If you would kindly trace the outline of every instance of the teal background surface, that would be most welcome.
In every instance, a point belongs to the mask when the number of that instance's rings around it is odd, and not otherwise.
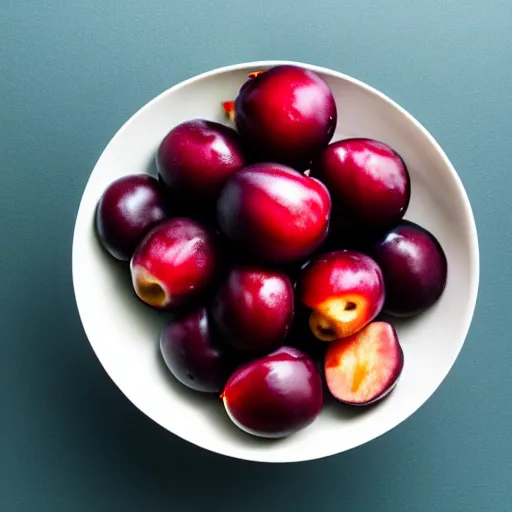
[[[2,512],[204,511],[503,512],[512,510],[512,341],[510,319],[512,304],[511,227],[512,159],[512,3],[507,0],[370,1],[320,0],[315,3],[302,0],[223,0],[208,2],[93,0],[0,0],[0,506]],[[122,123],[151,98],[185,78],[222,65],[258,59],[291,59],[328,66],[368,82],[401,103],[433,133],[454,163],[468,191],[476,216],[481,252],[481,285],[474,322],[460,357],[440,389],[417,413],[390,433],[358,449],[323,460],[293,465],[262,465],[223,458],[186,444],[170,435],[139,413],[107,377],[85,338],[75,306],[71,280],[72,230],[82,191],[99,154]]]

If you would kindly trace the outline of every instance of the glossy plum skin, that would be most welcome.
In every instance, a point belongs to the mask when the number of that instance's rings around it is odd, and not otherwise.
[[[217,204],[217,222],[222,233],[241,248],[261,259],[281,263],[299,261],[309,256],[324,240],[328,232],[331,204],[329,192],[325,186],[318,181],[303,175],[286,166],[272,163],[262,163],[245,167],[230,178],[222,191]]]
[[[404,220],[370,248],[367,252],[377,261],[383,272],[386,288],[386,301],[383,309],[388,313],[398,317],[410,317],[420,314],[436,303],[443,293],[446,284],[448,268],[447,259],[443,249],[439,242],[433,234],[421,226],[413,222]]]
[[[182,123],[172,129],[162,141],[157,151],[156,158],[157,169],[161,179],[173,199],[197,206],[204,202],[213,203],[216,199],[228,177],[246,164],[238,134],[232,128],[216,122],[202,119],[194,119]]]
[[[208,291],[216,279],[219,266],[219,254],[217,241],[214,234],[192,219],[178,217],[164,221],[156,226],[149,232],[136,249],[130,263],[130,267],[133,287],[138,297],[149,305],[159,309],[171,309],[191,304]]]
[[[160,338],[160,349],[161,355],[168,369],[179,382],[193,390],[208,393],[220,393],[234,368],[234,363],[232,355],[226,347],[220,342],[211,328],[206,308],[200,307],[188,312],[184,315],[171,320],[162,330]]]
[[[401,156],[389,146],[379,141],[365,138],[352,138],[331,143],[312,164],[310,175],[319,179],[327,186],[332,196],[333,208],[332,217],[334,226],[344,234],[357,235],[372,233],[381,234],[399,222],[406,212],[409,204],[411,187],[409,172]]]
[[[283,272],[251,266],[239,266],[231,269],[225,281],[221,286],[213,300],[211,310],[212,317],[219,333],[224,341],[235,348],[242,351],[267,352],[274,350],[283,344],[292,322],[294,313],[294,290],[289,278]]]
[[[300,170],[307,169],[311,161],[329,142],[333,136],[337,121],[337,107],[333,96],[327,84],[314,72],[290,65],[279,65],[249,80],[241,88],[235,100],[235,120],[237,129],[251,154],[253,161],[281,163]]]
[[[99,199],[95,213],[95,225],[96,233],[101,244],[111,256],[121,261],[129,261],[138,244],[151,228],[167,217],[168,211],[162,188],[155,178],[149,175],[137,174],[118,178],[107,187]]]
[[[298,281],[298,295],[302,304],[311,309],[310,326],[314,334],[324,341],[329,341],[350,336],[372,321],[382,310],[385,298],[384,282],[382,273],[376,262],[366,254],[350,250],[340,250],[326,253],[314,258],[303,267]]]
[[[401,375],[404,363],[404,354],[394,327],[389,322],[372,322],[364,328],[348,338],[338,340],[329,344],[325,356],[325,373],[328,390],[337,400],[348,405],[361,406],[373,404],[390,394],[395,387]]]
[[[231,375],[221,395],[228,415],[239,428],[252,435],[269,438],[281,438],[291,435],[313,423],[323,407],[323,393],[322,380],[314,362],[304,353],[296,349],[285,346],[272,353],[241,366]]]

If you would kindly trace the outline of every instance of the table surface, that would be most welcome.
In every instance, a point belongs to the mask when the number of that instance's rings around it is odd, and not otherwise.
[[[512,339],[508,319],[512,306],[511,165],[512,1],[445,0],[358,2],[320,0],[316,4],[293,0],[227,1],[193,3],[164,0],[134,1],[0,0],[0,188],[1,348],[0,511],[7,512],[202,510],[285,511],[498,512],[511,510],[512,467],[511,402]],[[363,447],[328,459],[294,465],[263,465],[228,459],[200,450],[169,435],[135,409],[109,379],[92,352],[81,327],[73,296],[70,262],[74,220],[83,189],[98,156],[120,125],[147,101],[170,86],[197,73],[230,63],[273,58],[309,62],[337,69],[377,87],[404,106],[432,132],[452,160],[466,187],[476,216],[481,252],[481,285],[475,317],[463,351],[443,385],[419,411],[393,431]]]

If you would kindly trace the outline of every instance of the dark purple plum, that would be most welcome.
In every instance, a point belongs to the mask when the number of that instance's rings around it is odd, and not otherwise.
[[[206,309],[200,307],[172,320],[163,328],[160,338],[160,351],[166,365],[175,378],[184,385],[194,390],[209,393],[220,393],[234,368],[234,361],[233,356],[227,347],[222,344],[211,328]]]
[[[230,270],[225,281],[221,286],[213,300],[211,308],[212,318],[224,341],[238,350],[262,353],[274,350],[283,344],[292,322],[294,311],[294,294],[293,287],[287,275],[282,272],[253,266],[239,266]]]
[[[447,278],[447,260],[443,249],[436,237],[429,231],[414,222],[404,220],[370,248],[369,252],[381,268],[384,278],[386,293],[384,311],[398,317],[410,317],[421,313],[437,302],[444,290]]]
[[[182,123],[172,129],[165,137],[158,148],[156,158],[157,169],[161,180],[173,201],[186,205],[192,208],[204,208],[205,201],[208,205],[214,204],[227,178],[246,165],[238,134],[231,128],[216,122],[202,119],[194,119]]]
[[[235,100],[235,110],[234,115],[236,126],[253,162],[275,162],[284,164],[299,170],[306,170],[312,160],[330,141],[335,131],[337,120],[337,107],[331,91],[326,82],[313,72],[297,66],[289,65],[278,65],[248,80],[241,88]]]
[[[312,164],[310,175],[322,181],[330,191],[332,202],[332,230],[340,236],[357,237],[375,233],[381,234],[398,223],[406,212],[409,204],[411,187],[409,173],[404,161],[398,153],[388,145],[376,140],[364,138],[352,138],[331,143]]]
[[[109,185],[103,193],[98,202],[95,214],[95,229],[100,242],[110,255],[121,261],[128,261],[139,243],[149,230],[168,216],[168,210],[161,186],[154,177],[142,174],[120,177]]]
[[[158,309],[173,309],[186,307],[206,297],[216,282],[221,266],[218,240],[213,232],[194,220],[187,218],[176,217],[162,222],[150,230],[137,247],[130,262],[130,268],[133,287],[138,297],[147,304]]]
[[[239,428],[252,435],[269,438],[280,438],[289,436],[310,425],[317,417],[323,407],[323,383],[315,363],[304,353],[294,348],[284,346],[270,354],[254,360],[238,368],[228,380],[221,395],[228,415]]]
[[[285,263],[298,262],[308,257],[324,240],[328,231],[331,203],[328,189],[317,180],[307,177],[284,165],[273,163],[262,163],[248,166],[231,176],[220,194],[217,206],[217,217],[219,228],[226,238],[257,258],[276,263]]]

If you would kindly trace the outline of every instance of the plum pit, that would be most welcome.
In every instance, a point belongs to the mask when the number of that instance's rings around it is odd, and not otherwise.
[[[168,301],[167,293],[159,281],[153,276],[143,269],[141,268],[136,270],[134,281],[134,289],[139,298],[151,306],[161,308],[165,306]]]
[[[340,338],[344,338],[351,335],[357,327],[361,312],[356,300],[337,298],[327,301],[311,313],[309,323],[311,329],[314,335],[322,341],[330,342]]]

